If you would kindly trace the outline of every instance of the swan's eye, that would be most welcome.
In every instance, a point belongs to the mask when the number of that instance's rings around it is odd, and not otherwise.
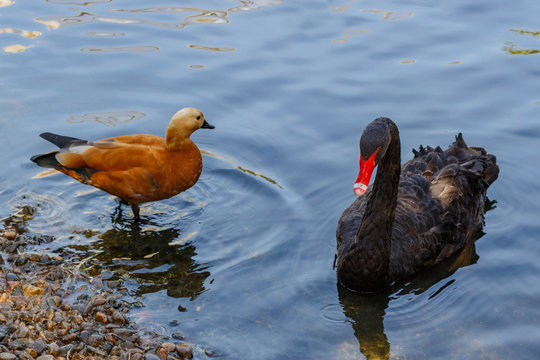
[[[196,117],[197,120],[200,120],[201,118],[200,114],[199,116]]]

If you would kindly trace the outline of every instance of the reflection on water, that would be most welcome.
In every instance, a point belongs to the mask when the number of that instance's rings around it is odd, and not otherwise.
[[[540,31],[531,31],[519,29],[510,29],[510,31],[516,33],[524,35],[530,35],[534,37],[539,37],[540,35]]]
[[[95,4],[106,3],[112,2],[112,0],[89,0],[91,1],[83,0],[78,1],[76,0],[45,0],[49,3],[55,4],[70,5],[80,5],[87,6]]]
[[[84,52],[96,53],[117,52],[149,52],[158,51],[160,47],[150,46],[126,46],[124,47],[99,48],[82,48],[81,51]]]
[[[86,34],[87,36],[100,37],[115,37],[126,36],[126,34],[121,32],[87,32]]]
[[[41,35],[42,33],[38,31],[29,31],[16,29],[6,28],[2,28],[4,29],[0,29],[0,34],[4,33],[11,34],[15,34],[28,38],[35,38]]]
[[[9,53],[19,53],[24,51],[30,47],[32,46],[28,46],[16,44],[17,45],[12,45],[4,47],[3,50],[4,52]]]
[[[0,0],[0,7],[5,7],[13,4],[15,2],[12,0]]]
[[[90,113],[84,114],[80,116],[72,116],[65,121],[71,124],[88,122],[93,121],[110,127],[114,127],[118,125],[125,124],[130,122],[140,120],[147,115],[144,113],[133,110],[120,110],[116,111],[97,113]]]
[[[236,50],[235,48],[227,47],[211,47],[200,45],[194,45],[190,44],[185,46],[194,49],[209,51],[224,52],[231,52]]]
[[[508,41],[503,48],[504,52],[514,55],[529,55],[536,54],[540,53],[540,49],[528,49],[518,48],[518,45],[514,42]],[[511,32],[522,35],[531,36],[534,38],[540,37],[540,31],[532,31],[520,29],[510,29],[510,33]]]
[[[350,29],[352,30],[347,30],[342,36],[344,37],[342,38],[335,39],[334,38],[333,43],[339,44],[344,43],[348,43],[349,41],[350,40],[346,38],[356,37],[358,36],[367,35],[370,31],[367,29]]]
[[[540,49],[518,49],[516,44],[511,42],[509,42],[503,47],[503,51],[513,55],[530,55],[540,53]]]
[[[343,287],[338,283],[338,295],[345,315],[351,320],[355,336],[359,343],[361,353],[368,359],[389,359],[391,347],[384,330],[383,320],[390,301],[396,299],[405,297],[409,294],[419,295],[429,290],[434,292],[427,298],[430,301],[441,295],[455,280],[442,281],[449,277],[459,269],[477,263],[479,257],[476,252],[475,242],[486,234],[481,232],[476,239],[468,244],[462,249],[437,265],[413,275],[411,278],[395,283],[388,290],[374,294],[362,294],[354,293]],[[413,308],[399,314],[402,322],[406,322],[405,317],[416,323],[430,317],[435,317],[439,314],[430,314],[428,308],[419,309]],[[496,208],[497,201],[486,198],[483,211],[487,212]],[[444,283],[438,288],[432,288],[437,283]],[[435,306],[431,311],[440,311]]]
[[[65,256],[71,253],[95,254],[92,259],[87,261],[87,267],[91,267],[93,272],[100,273],[105,270],[113,271],[115,275],[125,280],[130,279],[130,294],[136,296],[166,290],[167,295],[174,298],[185,298],[194,299],[205,290],[204,282],[210,274],[206,265],[196,263],[193,258],[196,254],[196,249],[190,240],[195,234],[184,235],[182,230],[173,226],[160,229],[154,228],[160,224],[154,224],[151,219],[141,226],[138,222],[123,217],[120,205],[112,215],[112,228],[98,235],[98,240],[88,245],[72,245],[59,251]]]
[[[423,293],[439,282],[447,278],[460,268],[475,264],[479,258],[475,250],[474,241],[460,251],[441,263],[415,276],[405,284],[397,284],[383,293],[371,294],[358,294],[350,291],[338,284],[338,296],[345,315],[350,320],[362,354],[368,359],[389,359],[391,347],[390,343],[385,333],[383,321],[390,301],[395,298],[413,294],[417,295]],[[429,299],[436,297],[446,289],[454,280],[447,282],[432,294]],[[424,317],[431,315],[422,313],[416,315]],[[415,317],[414,313],[406,316]]]
[[[380,18],[383,20],[393,21],[411,17],[413,16],[413,12],[407,11],[391,11],[372,9],[366,9],[361,12],[365,13],[383,14],[384,15]]]

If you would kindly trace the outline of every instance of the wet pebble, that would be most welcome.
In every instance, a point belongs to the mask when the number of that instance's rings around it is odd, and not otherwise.
[[[18,281],[19,279],[19,278],[16,274],[12,273],[8,273],[5,275],[5,279],[8,281]]]
[[[39,340],[34,341],[32,345],[32,349],[39,355],[48,348],[42,340],[38,339]]]
[[[0,250],[4,255],[0,264],[0,360],[21,359],[25,360],[74,359],[98,359],[105,358],[113,360],[174,359],[181,357],[185,359],[193,358],[191,347],[186,344],[175,344],[174,341],[184,339],[180,332],[173,333],[172,338],[146,330],[144,326],[130,321],[126,314],[134,307],[144,306],[141,302],[129,303],[125,300],[126,285],[131,279],[119,278],[114,272],[104,271],[97,277],[99,267],[92,267],[89,275],[100,281],[92,281],[70,260],[54,255],[25,252],[25,246],[50,241],[47,237],[33,238],[16,233],[11,241],[0,235]],[[169,323],[170,327],[180,325],[177,319]],[[103,279],[109,288],[103,288]]]
[[[104,340],[103,336],[102,336],[98,334],[92,334],[88,339],[88,344],[95,347],[99,347],[103,342]]]
[[[192,359],[193,357],[193,353],[192,349],[189,345],[185,344],[177,344],[176,347],[176,352],[183,358],[188,359]]]
[[[0,360],[13,360],[17,359],[17,356],[11,353],[7,352],[4,352],[0,353]]]
[[[176,332],[172,334],[171,337],[176,340],[184,340],[184,338],[183,334],[179,332]]]
[[[53,356],[49,354],[44,354],[46,355],[42,355],[37,358],[37,360],[54,360],[54,356]]]
[[[107,315],[102,312],[97,312],[94,317],[96,321],[103,323],[107,323],[108,319],[107,320]]]

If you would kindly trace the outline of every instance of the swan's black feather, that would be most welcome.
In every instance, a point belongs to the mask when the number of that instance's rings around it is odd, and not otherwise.
[[[488,186],[497,178],[499,171],[495,157],[481,148],[467,146],[460,132],[456,137],[456,141],[446,150],[420,146],[418,151],[413,149],[414,158],[402,165],[400,174],[396,208],[392,230],[389,265],[389,282],[399,280],[424,268],[436,264],[478,237],[483,226],[484,201]],[[355,240],[365,212],[367,203],[374,194],[371,185],[365,195],[356,199],[343,213],[337,226],[337,242],[338,276],[340,262],[353,261],[355,277],[371,276],[367,267],[363,268],[365,263],[378,260],[373,258],[356,260],[351,255],[360,239]],[[345,285],[354,290],[369,290],[361,287],[355,289],[354,280],[348,278]],[[377,209],[383,213],[386,209]],[[357,279],[360,284],[363,279]]]

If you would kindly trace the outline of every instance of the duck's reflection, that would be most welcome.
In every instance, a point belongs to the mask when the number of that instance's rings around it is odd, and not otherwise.
[[[351,321],[355,336],[359,343],[361,353],[368,359],[390,359],[390,344],[384,330],[383,319],[390,300],[394,297],[412,293],[419,294],[425,291],[435,284],[452,275],[458,269],[476,263],[479,258],[475,251],[475,246],[473,242],[459,252],[441,263],[415,276],[405,284],[397,284],[384,292],[373,294],[358,294],[350,291],[338,284],[338,295],[345,314]],[[431,296],[434,297],[455,280],[450,280]]]
[[[186,235],[179,229],[172,227],[158,229],[148,218],[142,229],[140,223],[131,219],[123,218],[120,207],[114,212],[112,220],[113,228],[99,235],[98,240],[85,247],[77,246],[77,250],[87,254],[93,252],[98,252],[93,261],[97,266],[97,271],[109,270],[124,280],[129,280],[132,285],[135,279],[137,284],[131,291],[134,296],[166,290],[168,296],[176,298],[183,297],[193,299],[205,290],[204,283],[210,274],[207,266],[199,264],[194,260],[196,249],[192,242],[188,240],[178,245],[171,245],[171,243],[179,244],[177,240]]]

